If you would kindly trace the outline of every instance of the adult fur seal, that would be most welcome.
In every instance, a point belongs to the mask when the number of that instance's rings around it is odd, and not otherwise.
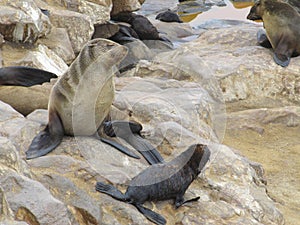
[[[33,140],[26,154],[26,158],[30,159],[42,156],[50,152],[60,144],[64,135],[72,135],[90,136],[96,134],[100,129],[103,122],[108,118],[114,98],[113,68],[115,64],[119,63],[127,54],[127,48],[112,41],[105,39],[93,39],[84,46],[79,55],[69,68],[66,73],[62,75],[52,88],[50,95],[48,107],[48,123],[45,129],[38,134]],[[144,151],[151,152],[145,157],[150,156],[146,160],[150,163],[158,163],[163,162],[162,157],[157,157],[159,154],[157,150],[145,140],[140,139],[134,135],[134,139],[130,139],[132,145],[141,146],[141,144],[135,144],[135,142],[140,143],[146,142],[142,146]],[[140,158],[138,156],[116,142],[100,137],[102,141],[115,147],[119,150],[128,155],[135,158]]]
[[[247,19],[252,20],[257,20],[262,19],[266,32],[266,36],[262,33],[258,37],[258,41],[264,46],[269,41],[271,45],[274,50],[274,61],[279,65],[285,68],[289,64],[291,56],[298,56],[300,53],[300,15],[294,7],[287,3],[279,1],[273,0],[259,0],[251,9],[249,15],[248,13]]]
[[[48,123],[45,129],[38,134],[33,140],[26,154],[27,159],[38,157],[46,154],[53,150],[61,142],[64,135],[91,135],[95,134],[97,130],[108,114],[114,98],[113,70],[113,66],[124,58],[127,53],[127,48],[109,40],[103,39],[93,39],[84,46],[79,55],[74,61],[66,72],[59,79],[53,87],[51,91],[48,107],[49,116],[48,117]]]
[[[121,192],[114,186],[100,182],[97,182],[96,186],[96,190],[100,192],[105,193],[116,199],[132,204],[149,220],[159,225],[167,224],[165,218],[149,209],[142,206],[143,202],[154,200],[161,200],[174,199],[176,208],[177,208],[187,202],[195,201],[199,199],[198,197],[188,200],[184,200],[183,195],[184,197],[185,192],[189,186],[201,171],[209,159],[210,155],[210,151],[205,145],[197,144],[189,147],[187,150],[171,161],[166,163],[153,165],[144,170],[131,180],[129,185],[125,194]]]
[[[6,67],[0,68],[0,85],[13,85],[29,87],[34,85],[41,84],[45,82],[49,82],[51,78],[57,78],[57,75],[53,73],[43,70],[35,68],[22,66],[9,66],[11,67]]]

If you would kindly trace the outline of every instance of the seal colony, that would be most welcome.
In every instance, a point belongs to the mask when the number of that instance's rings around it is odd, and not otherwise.
[[[153,211],[143,206],[143,203],[147,201],[158,200],[163,200],[174,199],[175,207],[177,208],[188,202],[197,201],[200,197],[193,198],[188,200],[184,200],[184,195],[188,187],[199,174],[210,158],[210,151],[206,145],[198,144],[191,146],[185,151],[171,161],[166,163],[153,165],[149,167],[140,173],[131,180],[125,194],[121,192],[114,186],[100,182],[97,182],[96,186],[96,190],[102,193],[105,193],[118,200],[126,202],[133,205],[148,219],[156,224],[161,225],[167,224],[165,218]]]
[[[112,41],[100,38],[91,40],[84,46],[79,55],[74,61],[66,72],[59,79],[53,87],[51,91],[48,107],[48,123],[44,130],[39,133],[32,141],[26,154],[26,158],[30,159],[42,156],[47,154],[57,147],[61,142],[64,135],[68,135],[75,136],[79,135],[84,136],[91,136],[96,134],[101,124],[105,121],[109,114],[114,98],[114,86],[113,79],[114,71],[114,65],[120,62],[127,55],[127,48]],[[104,142],[108,143],[128,155],[136,158],[140,158],[132,153],[126,148],[109,140],[101,138]],[[162,162],[157,157],[153,159],[147,159],[148,162],[157,163]],[[156,149],[152,147],[148,151],[155,151],[154,155],[159,155]],[[137,137],[130,143],[134,143],[136,139],[141,142]]]
[[[275,0],[258,0],[255,4],[251,9],[246,19],[253,20],[262,20],[266,31],[266,33],[260,31],[257,36],[259,44],[265,47],[269,47],[271,46],[274,50],[274,55],[273,57],[275,62],[283,67],[289,66],[290,58],[300,54],[300,15],[294,7],[287,3]]]

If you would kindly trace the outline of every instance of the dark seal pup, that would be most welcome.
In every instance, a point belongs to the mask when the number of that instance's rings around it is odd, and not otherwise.
[[[142,206],[143,203],[147,201],[158,200],[163,200],[174,199],[176,208],[179,207],[185,203],[193,201],[197,201],[199,197],[188,200],[184,200],[184,196],[185,192],[189,186],[198,175],[206,164],[210,157],[210,151],[206,145],[198,144],[191,146],[177,157],[171,161],[166,163],[153,165],[144,170],[131,180],[129,185],[125,194],[121,192],[115,187],[111,185],[97,182],[96,186],[96,190],[109,195],[116,199],[132,204],[149,220],[159,225],[167,224],[165,218],[149,209]]]
[[[249,15],[248,13],[247,19],[252,20],[257,20],[262,19],[266,33],[267,34],[262,33],[262,32],[258,34],[258,42],[263,46],[268,46],[268,40],[274,50],[274,61],[279,65],[285,67],[289,65],[290,59],[293,56],[298,56],[300,53],[300,15],[294,7],[287,3],[274,0],[259,0],[251,9]]]
[[[57,78],[57,75],[53,73],[43,70],[35,68],[22,66],[9,66],[11,67],[6,67],[0,68],[0,85],[5,85],[22,86],[29,87],[35,85],[41,84],[45,82],[49,82],[51,78]]]

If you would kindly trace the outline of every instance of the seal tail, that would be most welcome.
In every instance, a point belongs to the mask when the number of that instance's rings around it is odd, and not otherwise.
[[[156,213],[153,211],[138,204],[134,204],[135,207],[149,220],[154,223],[158,225],[165,225],[166,223],[166,222],[165,218],[160,215],[161,214]]]
[[[64,134],[64,129],[60,119],[56,112],[52,113],[49,113],[49,122],[45,129],[38,134],[33,140],[26,153],[26,159],[31,159],[46,155],[48,153],[55,149],[61,142],[63,138]]]
[[[126,196],[115,187],[111,185],[102,183],[103,182],[97,182],[96,187],[96,191],[107,194],[116,199],[122,201],[127,201]]]
[[[45,82],[49,82],[51,78],[57,78],[57,75],[47,71],[35,68],[28,67],[22,66],[13,66],[9,67],[4,67],[0,69],[0,84],[3,85],[12,85],[29,87],[35,85],[41,84]]]

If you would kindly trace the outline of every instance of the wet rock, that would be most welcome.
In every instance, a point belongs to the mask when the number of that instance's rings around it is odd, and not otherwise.
[[[33,0],[17,1],[6,0],[1,2],[0,31],[3,36],[5,40],[11,41],[19,43],[34,43],[38,38],[46,35],[50,32],[51,26],[49,19],[46,15],[44,15],[34,2]]]
[[[38,40],[38,44],[39,43],[46,46],[50,49],[57,55],[64,60],[65,63],[69,64],[75,59],[75,55],[66,29],[64,28],[52,28],[50,34],[45,37]]]
[[[50,13],[50,20],[53,25],[54,26],[58,28],[65,28],[67,31],[75,54],[79,53],[81,49],[88,40],[90,40],[93,34],[94,30],[93,24],[90,17],[86,15],[79,13],[67,10],[56,10]]]

